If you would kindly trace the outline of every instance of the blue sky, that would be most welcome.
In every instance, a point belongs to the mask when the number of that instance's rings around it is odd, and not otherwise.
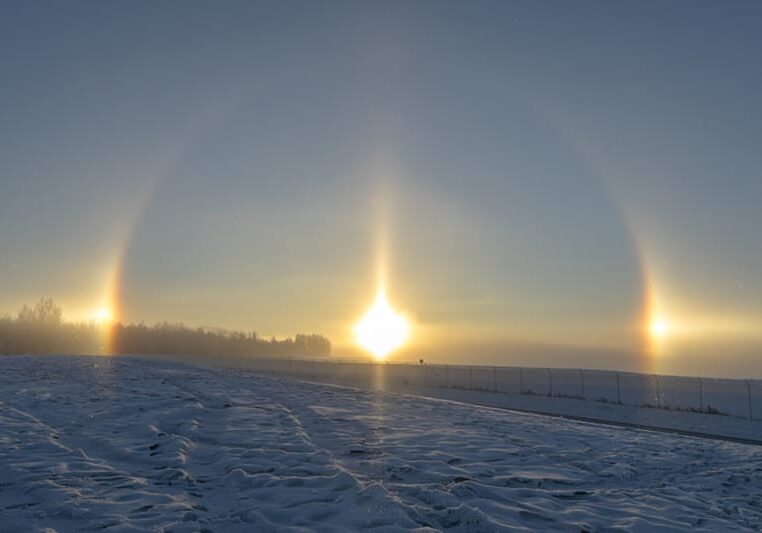
[[[57,298],[70,318],[84,318],[101,304],[115,269],[120,273],[119,317],[128,321],[168,320],[285,335],[313,331],[329,334],[342,354],[351,354],[351,326],[375,294],[379,234],[386,232],[389,296],[416,324],[409,354],[455,361],[641,367],[644,361],[663,372],[762,374],[756,355],[762,347],[762,214],[760,63],[762,7],[758,2],[526,2],[139,2],[5,3],[0,21],[0,250],[0,310],[8,312],[45,294]],[[668,339],[648,339],[648,322],[659,317],[673,325]]]

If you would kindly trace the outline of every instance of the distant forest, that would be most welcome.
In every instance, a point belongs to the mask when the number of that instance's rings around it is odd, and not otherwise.
[[[100,324],[93,322],[67,322],[62,319],[62,309],[50,298],[43,298],[33,306],[24,305],[15,318],[11,316],[0,317],[0,355],[46,354],[95,354],[107,352],[113,354],[161,354],[227,356],[329,356],[331,352],[331,341],[324,336],[299,334],[282,340],[261,338],[254,332],[247,333],[222,329],[190,328],[178,323],[161,322],[151,326],[140,324],[124,325],[120,323]]]

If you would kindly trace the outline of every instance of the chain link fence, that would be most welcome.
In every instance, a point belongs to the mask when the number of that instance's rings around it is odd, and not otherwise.
[[[331,359],[263,358],[221,358],[213,360],[216,365],[245,368],[259,372],[322,381],[345,383],[360,383],[375,387],[386,387],[394,385],[456,389],[519,395],[533,395],[594,401],[624,405],[743,417],[751,420],[762,419],[762,380],[748,380],[673,376],[601,370],[515,367],[385,363]],[[182,357],[182,361],[206,364],[212,362],[207,358]]]

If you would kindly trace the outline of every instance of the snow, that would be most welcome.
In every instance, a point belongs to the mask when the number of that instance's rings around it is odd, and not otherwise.
[[[121,531],[167,530],[178,531],[427,531],[451,528],[457,531],[549,530],[740,530],[762,528],[762,447],[559,419],[383,390],[382,384],[364,389],[258,375],[243,369],[210,368],[165,361],[120,357],[0,357],[0,522],[2,531],[90,530]]]
[[[333,360],[305,360],[286,358],[199,358],[175,356],[155,356],[166,360],[193,361],[201,364],[250,369],[264,374],[293,377],[320,382],[367,388],[383,386],[385,390],[447,399],[481,405],[617,424],[710,436],[762,444],[762,383],[758,380],[738,380],[657,375],[594,370],[500,367],[421,365],[337,361]],[[711,407],[710,412],[701,412],[700,407]],[[755,416],[749,420],[750,406]]]

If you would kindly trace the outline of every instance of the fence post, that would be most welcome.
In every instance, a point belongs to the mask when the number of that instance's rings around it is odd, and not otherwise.
[[[748,410],[748,416],[749,420],[753,420],[752,405],[751,392],[751,388],[749,380],[745,381],[747,388]]]
[[[469,366],[469,390],[474,390],[473,385],[473,370],[472,366]]]
[[[579,375],[580,373],[581,383],[581,396],[584,400],[585,398],[585,386],[584,373],[582,369],[578,369]]]
[[[660,392],[660,384],[659,377],[658,375],[654,375],[656,388],[656,407],[660,407],[661,405]]]
[[[520,390],[519,394],[524,394],[523,372],[523,367],[519,367],[520,386]]]
[[[549,389],[548,396],[551,397],[553,393],[552,373],[550,368],[547,368],[548,378],[548,383]]]
[[[621,405],[621,399],[620,376],[618,371],[615,373],[617,385],[617,403]]]
[[[497,392],[497,378],[496,367],[493,366],[493,392]]]
[[[703,385],[702,380],[699,376],[697,379],[698,380],[699,390],[700,410],[702,412],[704,412],[703,391]]]

